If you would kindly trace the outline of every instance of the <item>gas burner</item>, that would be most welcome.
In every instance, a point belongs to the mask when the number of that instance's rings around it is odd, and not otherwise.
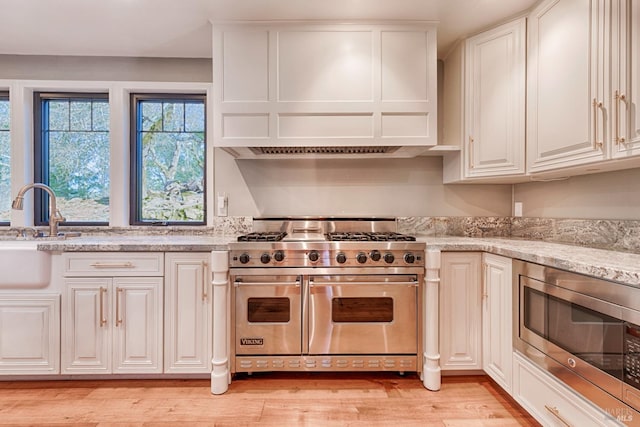
[[[393,232],[331,232],[326,234],[327,240],[332,241],[416,241],[416,237]]]
[[[255,232],[240,236],[237,239],[238,242],[273,242],[280,241],[288,234],[285,232]]]

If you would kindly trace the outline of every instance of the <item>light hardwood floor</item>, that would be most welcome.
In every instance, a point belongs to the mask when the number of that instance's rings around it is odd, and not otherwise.
[[[139,380],[0,382],[0,426],[59,426],[63,425],[86,426],[255,426],[428,426],[538,426],[536,422],[493,382],[487,376],[444,377],[441,392],[432,392],[425,389],[414,373],[403,377],[393,373],[271,373],[236,377],[225,395],[211,396],[208,380]]]

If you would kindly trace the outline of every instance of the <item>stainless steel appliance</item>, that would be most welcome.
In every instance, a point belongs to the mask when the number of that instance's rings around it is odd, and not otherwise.
[[[396,222],[389,219],[372,219],[368,220],[338,219],[254,220],[254,233],[239,237],[238,242],[230,244],[230,278],[232,285],[231,372],[290,370],[313,371],[366,370],[421,371],[421,307],[425,244],[416,242],[414,237],[396,233]]]
[[[640,346],[640,288],[620,284],[521,261],[514,261],[514,284],[518,291],[514,292],[515,324],[515,347],[530,359],[619,420],[629,425],[640,425]]]

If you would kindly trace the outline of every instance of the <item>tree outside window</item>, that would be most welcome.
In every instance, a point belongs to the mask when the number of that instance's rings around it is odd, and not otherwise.
[[[205,95],[132,95],[132,126],[131,175],[132,179],[131,220],[132,224],[205,224],[205,212]]]
[[[110,120],[108,96],[104,94],[65,93],[61,94],[36,93],[34,105],[39,106],[35,113],[35,177],[37,182],[42,182],[50,186],[57,195],[58,208],[66,219],[65,224],[108,224],[109,217],[110,161],[109,124]],[[35,202],[35,217],[38,224],[47,223],[49,214],[48,200],[41,191]]]
[[[9,96],[7,92],[0,92],[0,224],[8,224],[10,220],[11,208],[11,155],[10,132],[10,111]]]

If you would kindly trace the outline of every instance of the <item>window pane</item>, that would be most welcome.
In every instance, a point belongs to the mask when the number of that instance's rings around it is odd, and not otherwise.
[[[64,131],[69,130],[69,100],[57,100],[55,101],[48,101],[48,121],[46,125],[49,130],[59,130]]]
[[[162,113],[163,107],[161,102],[145,102],[141,104],[141,115],[142,131],[162,131],[163,126],[162,121]]]
[[[205,118],[205,109],[203,103],[185,103],[185,132],[204,132]]]
[[[92,105],[91,101],[86,102],[82,101],[75,101],[70,104],[70,130],[75,131],[90,131],[92,128]]]
[[[133,95],[132,100],[135,115],[132,125],[136,126],[135,138],[132,144],[136,144],[135,154],[136,158],[132,160],[132,175],[136,180],[132,193],[132,223],[151,223],[158,222],[181,223],[205,223],[205,133],[204,96],[196,96],[186,95],[184,99],[176,96],[169,96],[162,98],[151,95]]]
[[[108,129],[109,119],[108,100],[101,98],[62,98],[48,99],[43,94],[41,99],[42,111],[42,136],[36,151],[47,164],[42,163],[42,170],[38,171],[40,180],[50,186],[56,194],[59,210],[66,219],[66,223],[107,223],[109,218],[109,150],[109,134]],[[44,222],[48,220],[48,201],[45,197],[36,216]],[[64,122],[70,124],[70,128],[63,126]]]
[[[103,101],[93,101],[93,129],[91,130],[98,131],[109,131],[110,120],[109,111],[109,104],[107,100]]]
[[[163,130],[167,132],[177,132],[184,131],[184,103],[165,102],[163,105],[164,125]]]
[[[0,95],[0,222],[9,222],[11,211],[10,207],[11,203],[11,185],[10,180],[11,150],[9,129],[10,125],[10,110],[8,97]]]

